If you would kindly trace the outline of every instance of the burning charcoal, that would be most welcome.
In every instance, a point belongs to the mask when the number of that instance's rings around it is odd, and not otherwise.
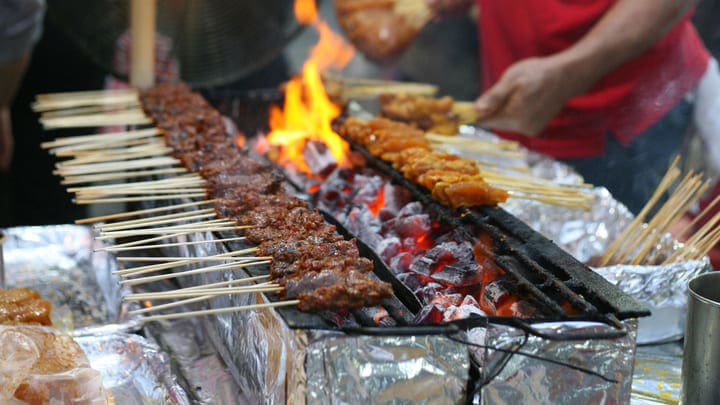
[[[416,290],[415,291],[415,295],[424,303],[430,303],[433,298],[441,291],[445,290],[445,287],[437,283],[431,282],[424,286]]]
[[[462,294],[444,294],[440,293],[431,299],[431,303],[442,308],[447,308],[451,306],[457,306],[461,304],[464,298]]]
[[[377,176],[372,177],[356,176],[356,179],[361,180],[362,178],[362,185],[357,190],[353,202],[360,205],[365,205],[369,206],[378,203],[378,197],[381,196],[384,201],[384,193],[380,192],[383,190],[383,179]],[[357,183],[353,186],[358,187]]]
[[[414,201],[409,203],[402,208],[398,213],[398,217],[402,217],[422,214],[423,212],[422,203]]]
[[[394,216],[398,215],[402,207],[406,205],[412,198],[412,194],[407,188],[396,186],[388,182],[385,186],[384,190],[385,202],[384,210],[390,213]]]
[[[303,157],[311,172],[311,173],[325,176],[331,173],[337,166],[337,162],[327,146],[323,142],[313,141],[307,141],[303,150]]]
[[[402,247],[399,238],[395,237],[390,237],[382,240],[376,247],[376,251],[380,257],[387,262],[389,259],[397,255]]]
[[[411,290],[416,291],[420,288],[424,286],[424,282],[420,279],[418,275],[410,272],[406,272],[408,273],[403,273],[397,274],[397,278]]]
[[[466,296],[462,302],[459,306],[452,306],[446,309],[443,315],[443,320],[446,322],[459,319],[464,319],[470,316],[470,314],[477,314],[483,316],[487,315],[481,310],[479,305],[475,299],[471,296]]]
[[[374,324],[378,326],[396,326],[397,324],[395,320],[390,316],[386,309],[380,306],[370,307],[363,308],[359,310],[368,318],[373,320]]]
[[[409,253],[403,252],[391,258],[389,262],[390,267],[395,274],[408,273],[410,267],[411,261],[411,257]]]
[[[437,324],[443,321],[443,311],[435,305],[425,305],[421,310],[416,316],[413,323],[420,324]]]
[[[395,218],[395,230],[398,234],[400,236],[404,238],[410,238],[419,239],[426,236],[429,232],[431,228],[429,217],[425,214],[420,215],[415,215]]]
[[[499,303],[505,299],[509,298],[511,294],[509,290],[505,285],[509,282],[504,279],[498,279],[500,280],[495,280],[487,284],[483,292],[483,298],[486,302],[495,306]]]
[[[376,250],[377,246],[382,242],[383,238],[381,235],[381,225],[375,216],[368,210],[355,207],[351,212],[349,217],[351,221],[348,226],[348,230],[373,249]]]
[[[419,256],[410,266],[410,271],[426,276],[430,276],[436,263],[433,259],[426,256]]]
[[[432,279],[446,286],[465,287],[475,285],[479,285],[482,281],[482,273],[476,263],[457,263],[443,266],[441,270],[430,275]]]

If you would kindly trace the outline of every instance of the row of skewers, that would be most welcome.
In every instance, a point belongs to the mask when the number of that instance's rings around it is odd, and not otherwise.
[[[116,271],[126,285],[137,285],[166,279],[263,265],[269,266],[270,274],[264,277],[228,281],[163,293],[154,293],[125,297],[134,300],[182,299],[178,301],[142,309],[140,313],[171,308],[225,294],[268,292],[278,293],[284,300],[259,306],[297,305],[299,309],[308,311],[337,308],[353,308],[376,305],[393,294],[390,286],[369,276],[372,263],[361,258],[353,241],[344,241],[319,213],[309,210],[304,202],[287,194],[271,165],[252,158],[229,138],[222,117],[199,96],[184,85],[156,86],[142,95],[142,106],[158,127],[105,135],[59,139],[44,146],[71,159],[59,165],[58,174],[65,176],[64,184],[96,181],[101,174],[116,179],[136,175],[135,168],[147,175],[164,175],[162,179],[137,181],[132,183],[71,187],[78,203],[130,201],[158,201],[182,198],[204,199],[196,202],[88,219],[79,222],[123,220],[95,226],[100,240],[144,236],[151,238],[109,246],[104,249],[116,252],[130,250],[169,247],[180,243],[151,243],[199,232],[244,232],[244,236],[234,236],[223,240],[246,240],[259,246],[212,256],[192,258],[170,257],[153,258],[125,256],[118,257],[119,262],[154,261],[162,262]],[[259,308],[244,306],[145,317],[149,320]],[[164,274],[153,274],[162,271],[205,262],[221,262],[215,265]],[[140,215],[157,214],[162,212],[173,212],[148,218],[134,218]],[[261,283],[248,286],[237,285],[265,279]]]

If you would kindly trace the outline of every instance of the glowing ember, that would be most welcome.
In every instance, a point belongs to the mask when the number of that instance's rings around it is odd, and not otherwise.
[[[318,16],[314,0],[295,0],[295,16],[301,24],[311,24],[318,31],[320,38],[303,67],[302,75],[292,78],[285,88],[285,101],[282,109],[275,107],[271,109],[269,143],[280,148],[277,160],[279,164],[291,164],[304,173],[311,173],[303,157],[303,149],[307,141],[321,141],[325,143],[339,166],[348,166],[348,145],[331,128],[331,122],[340,114],[341,109],[330,101],[325,91],[321,78],[320,73],[331,67],[342,68],[352,57],[354,50],[337,34],[332,31]]]

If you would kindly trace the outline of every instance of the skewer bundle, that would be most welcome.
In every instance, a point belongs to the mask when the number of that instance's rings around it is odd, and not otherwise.
[[[656,264],[657,260],[655,249],[668,230],[692,207],[709,188],[710,180],[704,178],[703,174],[690,171],[683,176],[678,166],[679,157],[674,160],[648,202],[641,211],[608,249],[601,259],[599,265],[618,264],[647,265]],[[705,256],[720,240],[720,213],[712,217],[668,257],[661,261],[662,265],[690,260],[698,260]],[[687,236],[698,220],[705,218],[720,201],[718,196],[678,236]],[[663,196],[673,189],[665,203],[658,205]],[[658,211],[650,218],[651,211]]]
[[[309,211],[303,202],[285,194],[270,165],[250,158],[227,137],[222,117],[198,95],[182,86],[159,86],[142,95],[142,105],[153,117],[160,130],[154,128],[113,134],[60,139],[43,145],[54,153],[70,159],[58,164],[57,174],[65,176],[65,183],[74,185],[97,181],[99,176],[113,176],[103,180],[135,177],[137,171],[172,170],[173,177],[122,184],[87,185],[70,188],[79,203],[215,197],[201,201],[92,218],[78,222],[121,220],[96,226],[99,240],[144,236],[144,240],[121,243],[103,249],[110,251],[136,250],[142,248],[160,248],[181,245],[172,238],[207,231],[245,231],[246,235],[222,238],[227,241],[246,239],[261,246],[212,256],[188,258],[174,257],[153,258],[126,256],[117,258],[121,262],[156,262],[142,266],[116,271],[126,285],[136,285],[174,278],[269,264],[273,283],[241,287],[217,286],[178,292],[174,295],[158,295],[157,299],[182,298],[198,301],[224,294],[275,292],[287,300],[248,308],[235,306],[232,311],[270,306],[297,305],[304,310],[335,308],[338,304],[348,308],[376,305],[393,294],[390,285],[367,276],[372,267],[366,259],[361,259],[353,242],[345,242],[317,212]],[[301,256],[274,249],[278,242],[287,240],[290,234],[295,249],[304,252]],[[208,263],[203,267],[178,272],[182,266]],[[194,312],[186,314],[172,314],[173,317],[199,315]],[[226,312],[230,309],[215,309],[208,313]],[[149,214],[159,214],[151,218],[137,217]],[[171,212],[199,207],[195,211]],[[171,269],[173,273],[157,274]]]
[[[98,240],[143,237],[141,241],[123,242],[103,249],[114,252],[181,246],[172,239],[198,232],[243,232],[222,240],[230,241],[245,240],[259,245],[257,251],[243,250],[205,258],[162,258],[156,263],[119,271],[123,284],[137,285],[160,280],[269,264],[272,278],[277,283],[233,290],[225,286],[226,293],[275,292],[288,299],[276,305],[298,305],[305,310],[326,308],[340,302],[347,307],[374,305],[392,294],[389,285],[367,278],[372,267],[359,258],[356,247],[343,241],[319,214],[309,211],[303,203],[284,194],[269,166],[252,159],[227,138],[222,117],[199,96],[181,86],[159,86],[140,96],[132,92],[110,95],[86,92],[71,95],[66,99],[58,95],[38,97],[37,110],[59,117],[79,117],[59,125],[73,126],[83,117],[94,116],[99,109],[130,105],[143,108],[144,123],[153,121],[158,128],[143,128],[129,131],[62,138],[42,145],[52,153],[67,160],[58,164],[56,172],[81,204],[138,201],[169,201],[179,199],[195,199],[199,201],[81,220],[79,223],[121,220],[97,226]],[[290,239],[306,256],[289,255],[277,249],[288,237],[287,225],[305,227]],[[61,107],[83,112],[78,115],[68,115],[52,109]],[[152,261],[146,258],[120,257],[121,262]],[[178,268],[207,262],[205,267],[182,271]],[[318,285],[317,279],[322,279],[319,288],[307,293],[308,285]],[[283,273],[289,265],[294,271],[290,275]],[[134,182],[117,184],[112,182],[130,179]],[[174,270],[167,274],[151,274],[166,270]],[[218,296],[203,290],[203,296]],[[136,106],[129,99],[133,98],[139,100]],[[517,193],[523,198],[538,198]],[[147,180],[158,175],[158,180]]]

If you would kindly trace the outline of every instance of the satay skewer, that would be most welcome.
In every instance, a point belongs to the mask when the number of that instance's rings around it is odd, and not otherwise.
[[[116,270],[111,273],[125,277],[134,274],[141,274],[149,270],[154,271],[158,269],[165,269],[198,262],[196,257],[190,257],[188,258],[181,258],[173,260],[172,263],[165,263],[148,265],[124,269]],[[206,256],[206,258],[213,259],[220,259],[222,260],[234,257],[238,257],[246,261],[251,259],[246,259],[248,256],[241,256],[246,254],[246,252],[240,251],[234,251],[210,256]],[[163,267],[170,264],[174,265],[170,267]],[[261,260],[267,260],[266,258]]]
[[[206,213],[191,215],[187,215],[183,217],[173,218],[148,222],[144,222],[133,224],[111,226],[95,227],[100,231],[104,232],[111,231],[135,229],[144,227],[161,225],[171,223],[182,222],[189,223],[194,220],[212,218],[217,215],[213,212]]]
[[[64,176],[101,173],[121,172],[130,169],[135,169],[168,166],[175,166],[180,164],[179,160],[168,157],[154,157],[156,158],[141,159],[129,161],[125,161],[106,163],[95,163],[64,168],[53,171],[53,174]]]
[[[265,265],[271,263],[270,259],[265,261],[245,262],[224,264],[179,272],[175,272],[153,276],[150,276],[138,278],[128,279],[120,281],[121,285],[133,286],[161,280],[200,274],[211,272],[244,268],[259,265]]]
[[[143,250],[159,248],[174,247],[194,245],[201,244],[216,243],[234,241],[241,241],[247,239],[244,237],[233,237],[231,238],[212,239],[212,242],[206,241],[191,241],[167,243],[162,244],[146,245],[129,246],[125,247],[119,247],[111,246],[103,248],[97,249],[94,251],[120,252],[124,251]]]
[[[214,199],[208,199],[203,201],[191,202],[167,206],[146,209],[126,212],[93,217],[88,218],[75,221],[76,224],[84,224],[105,221],[114,219],[125,218],[150,214],[177,210],[200,206],[213,204],[218,200]]]
[[[161,137],[155,136],[153,137],[129,139],[125,140],[121,139],[116,141],[94,142],[82,144],[76,144],[67,146],[55,147],[48,151],[58,157],[68,157],[85,155],[116,150],[120,151],[127,147],[147,145],[153,145],[164,146],[166,145]]]
[[[147,322],[172,319],[209,315],[214,315],[249,310],[263,309],[298,305],[301,300],[289,300],[285,301],[266,303],[222,308],[205,310],[193,311],[170,314],[148,316],[139,318],[142,322]]]
[[[183,219],[190,215],[196,215],[216,212],[214,208],[204,208],[190,211],[186,211],[168,214],[144,217],[136,219],[104,223],[99,223],[93,226],[96,229],[105,229],[111,227],[140,224],[159,220],[172,219],[177,219],[175,218]]]
[[[124,171],[119,172],[81,175],[73,175],[64,177],[61,181],[61,185],[74,185],[98,182],[118,180],[160,175],[187,173],[189,172],[183,167],[177,167],[171,168],[149,170],[132,171],[128,172]]]
[[[73,158],[57,164],[58,169],[59,168],[74,166],[91,163],[96,163],[114,161],[125,161],[134,159],[158,156],[170,156],[172,149],[165,147],[153,146],[151,147],[136,151],[130,151],[123,153],[92,154]]]
[[[145,196],[141,197],[104,198],[96,199],[74,199],[75,203],[80,205],[91,204],[113,203],[132,202],[149,201],[180,200],[190,198],[203,198],[207,197],[207,193],[192,193],[188,194],[160,195]]]
[[[79,128],[86,127],[103,127],[119,125],[141,125],[152,124],[152,120],[148,117],[140,110],[136,111],[115,113],[103,113],[88,115],[47,118],[39,120],[45,129]]]
[[[97,144],[105,142],[115,142],[121,140],[126,140],[146,138],[156,137],[162,134],[162,130],[155,128],[149,128],[145,129],[133,130],[109,133],[80,135],[65,137],[59,137],[52,141],[44,142],[40,144],[43,149],[49,149],[74,145],[93,144]]]
[[[277,292],[285,289],[277,284],[264,283],[262,284],[238,287],[230,287],[207,289],[203,289],[192,291],[181,291],[156,293],[136,294],[129,296],[123,297],[123,301],[130,302],[142,301],[167,300],[181,298],[192,298],[200,296],[217,296],[231,294],[243,294],[261,292]]]

